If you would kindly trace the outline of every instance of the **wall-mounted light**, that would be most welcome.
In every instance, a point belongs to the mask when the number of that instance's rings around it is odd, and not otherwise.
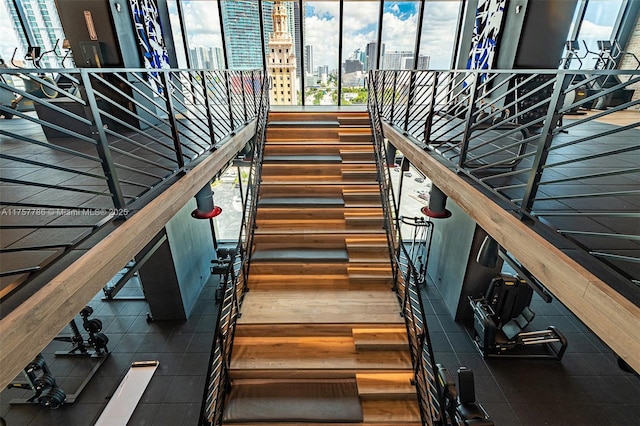
[[[476,258],[477,263],[483,266],[487,267],[492,268],[496,266],[499,254],[499,246],[498,242],[494,240],[491,236],[487,235],[484,239]]]
[[[121,5],[119,3],[115,3],[115,7],[116,11],[120,12],[121,10]]]

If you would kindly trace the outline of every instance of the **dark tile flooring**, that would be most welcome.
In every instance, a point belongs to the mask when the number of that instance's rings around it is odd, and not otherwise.
[[[114,301],[102,301],[103,293],[98,294],[89,304],[95,311],[90,318],[99,318],[103,324],[103,332],[109,339],[108,348],[111,353],[73,404],[67,404],[56,410],[50,410],[35,404],[25,405],[10,405],[11,400],[28,398],[34,393],[19,389],[7,389],[0,393],[1,414],[9,426],[85,426],[94,424],[113,393],[134,361],[158,360],[160,364],[146,390],[130,421],[129,425],[196,425],[199,418],[217,311],[214,294],[219,280],[217,275],[211,277],[201,294],[188,321],[147,322],[148,305],[144,299],[134,300],[142,292],[134,279],[121,290]],[[72,344],[53,340],[42,353],[59,385],[68,394],[73,394],[95,364],[95,360],[76,357],[72,358],[55,356],[55,351],[68,351]],[[70,329],[64,329],[61,335],[70,335]],[[82,323],[79,316],[76,320],[80,328]]]
[[[640,382],[639,377],[619,370],[615,355],[564,307],[555,301],[548,304],[534,297],[531,308],[537,314],[530,328],[540,330],[554,324],[569,340],[567,352],[561,361],[516,359],[482,359],[472,342],[470,324],[459,324],[452,320],[436,287],[429,286],[422,291],[436,360],[454,372],[460,364],[474,369],[477,398],[494,419],[496,425],[509,426],[634,426],[640,424]],[[102,319],[105,334],[109,337],[111,354],[74,404],[65,405],[57,410],[49,410],[36,405],[11,405],[10,400],[31,395],[27,391],[15,389],[4,390],[0,395],[1,413],[9,426],[86,426],[94,423],[133,361],[159,360],[160,364],[128,425],[196,425],[198,421],[215,321],[216,305],[213,299],[218,277],[212,277],[204,289],[189,320],[184,322],[147,322],[148,307],[145,301],[120,299],[105,302],[99,293],[90,303],[95,311],[92,317]],[[54,351],[68,349],[70,344],[56,341],[50,344],[43,353],[59,383],[68,393],[73,392],[91,367],[91,360],[54,357]],[[141,293],[139,287],[128,285],[118,294],[119,298]]]

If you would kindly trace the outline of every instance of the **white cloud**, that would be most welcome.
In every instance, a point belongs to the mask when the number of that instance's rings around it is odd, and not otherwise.
[[[3,36],[0,39],[0,57],[10,66],[9,64],[15,48],[20,44],[14,32],[13,27],[5,0],[0,3],[0,28],[4,28]]]

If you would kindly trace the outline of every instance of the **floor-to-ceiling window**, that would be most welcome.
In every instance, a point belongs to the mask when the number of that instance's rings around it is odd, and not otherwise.
[[[577,6],[573,21],[567,39],[576,41],[573,47],[576,49],[568,65],[569,69],[583,69],[606,68],[610,64],[607,60],[607,52],[602,52],[601,48],[606,46],[599,45],[599,41],[609,42],[614,38],[620,16],[625,0],[579,0]]]
[[[411,69],[415,68],[414,59],[419,6],[419,2],[413,1],[385,1],[382,28],[381,63],[379,68],[392,70]]]
[[[444,70],[452,68],[454,50],[457,34],[454,30],[457,28],[460,14],[462,9],[462,0],[427,0],[424,5],[423,18],[418,60],[416,65],[416,69],[425,69]]]
[[[184,26],[183,30],[187,41],[188,51],[190,62],[192,68],[220,69],[225,68],[221,31],[218,10],[218,1],[214,0],[180,0],[183,14]],[[171,20],[174,21],[175,14]],[[179,42],[174,39],[175,44]],[[207,19],[203,19],[206,15]]]
[[[342,53],[342,87],[341,91],[342,97],[341,101],[342,105],[361,104],[367,104],[367,93],[366,80],[368,71],[376,68],[376,61],[380,3],[376,1],[348,1],[344,1],[343,16]]]
[[[65,37],[54,0],[20,0],[16,2],[12,0],[3,0],[0,9],[0,25],[4,32],[0,40],[0,56],[9,66],[15,51],[15,61],[16,66],[31,68],[38,66],[44,68],[61,68],[74,66],[72,57],[64,45]],[[29,46],[39,47],[42,55],[36,58],[36,62],[29,60],[25,61],[25,55]],[[24,29],[20,23],[19,15],[21,15]]]
[[[304,33],[305,51],[310,59],[305,63],[304,87],[305,105],[334,105],[338,103],[338,71],[339,63],[338,56],[340,18],[339,14],[340,6],[338,1],[309,1],[304,3],[305,7],[304,14]]]

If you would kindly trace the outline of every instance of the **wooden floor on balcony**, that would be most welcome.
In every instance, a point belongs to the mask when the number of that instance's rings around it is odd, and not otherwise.
[[[230,368],[231,390],[226,405],[224,424],[244,425],[261,424],[343,424],[402,425],[421,424],[405,328],[396,294],[392,290],[392,275],[385,233],[369,119],[366,112],[270,112],[248,286],[237,325]],[[305,412],[301,415],[300,404],[305,404]]]

